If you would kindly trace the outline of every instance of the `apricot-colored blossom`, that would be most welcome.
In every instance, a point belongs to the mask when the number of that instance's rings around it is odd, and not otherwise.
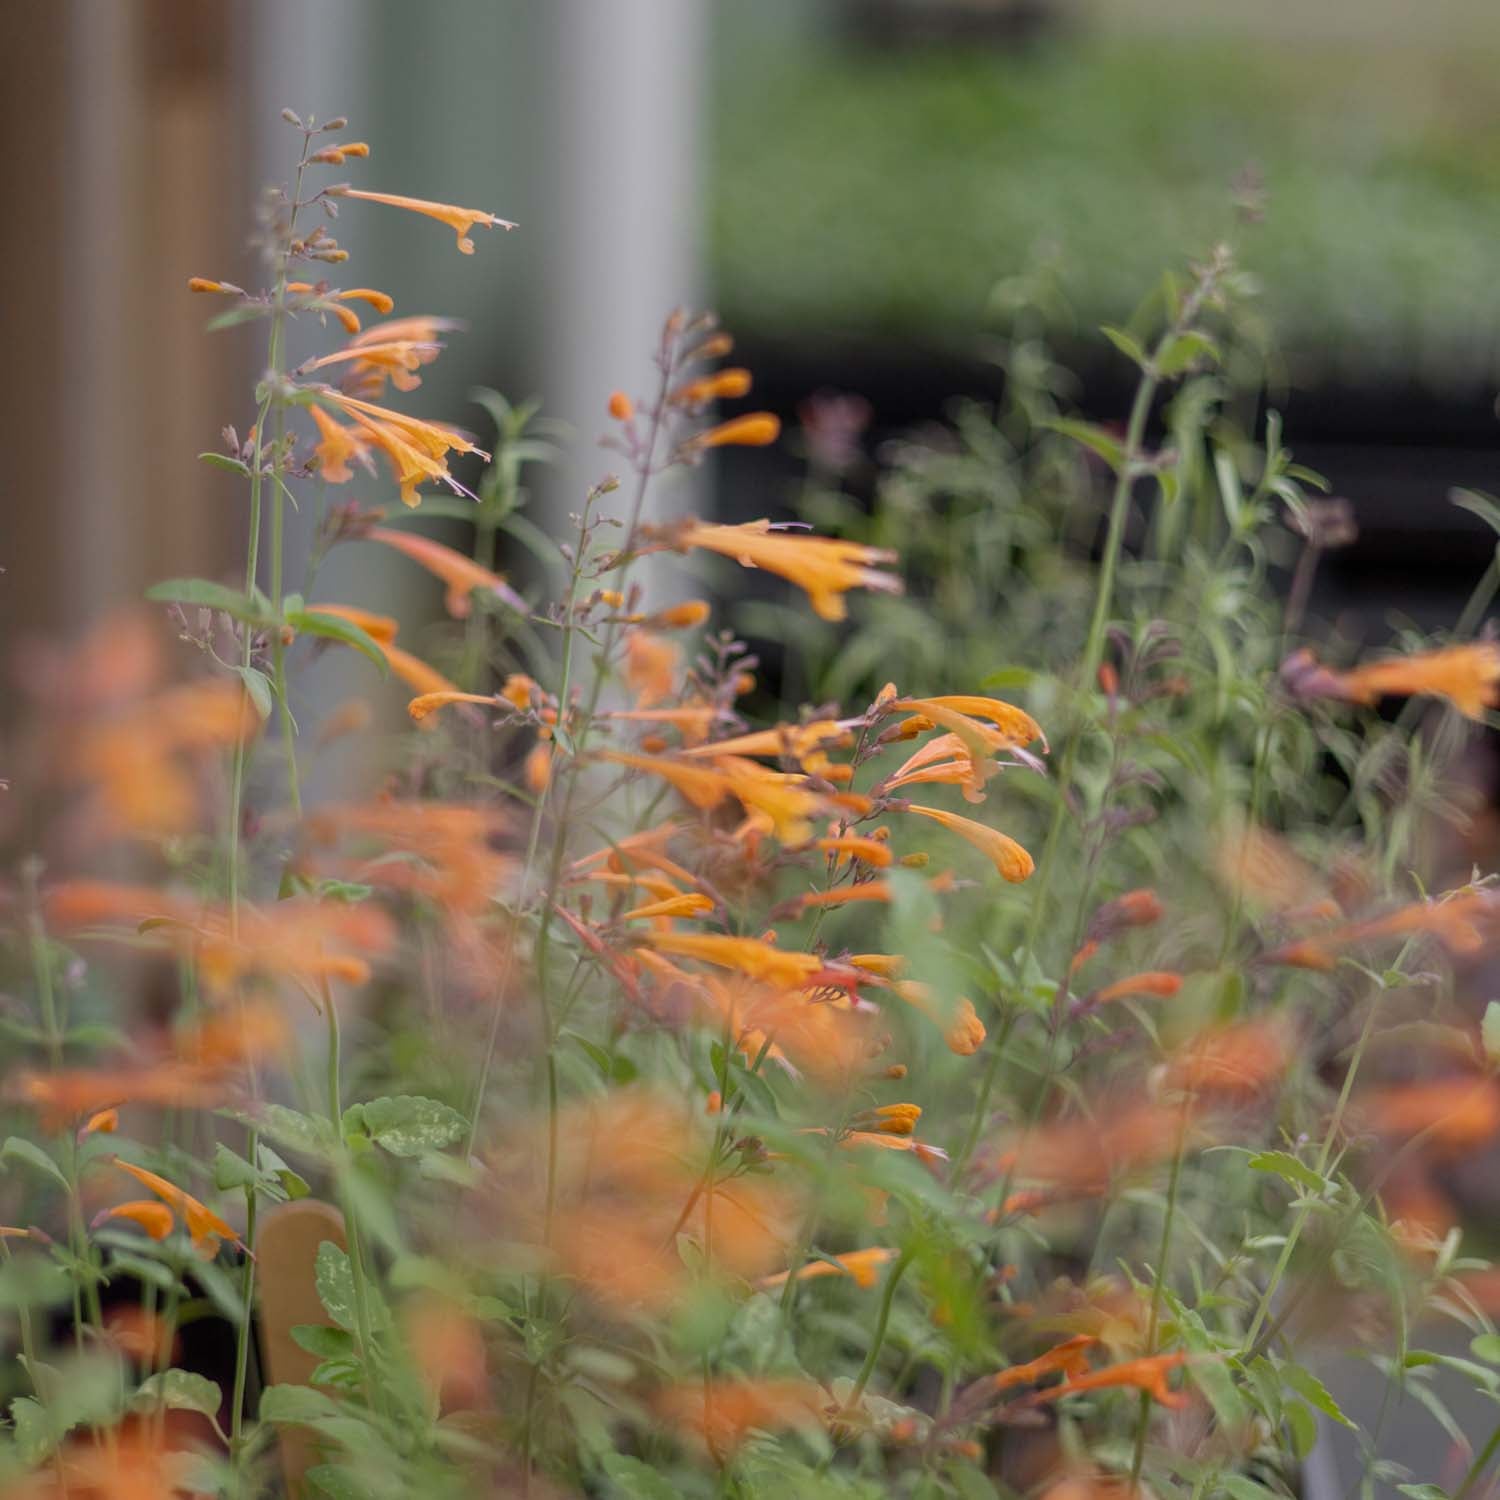
[[[1263,962],[1325,971],[1334,968],[1341,953],[1352,947],[1420,934],[1433,936],[1456,954],[1467,956],[1479,953],[1494,936],[1500,916],[1500,900],[1492,890],[1468,890],[1432,901],[1412,903],[1379,917],[1322,931],[1311,937],[1281,947],[1265,955]]]
[[[398,632],[398,624],[394,618],[344,604],[319,602],[308,606],[311,613],[332,615],[359,627],[380,646],[387,647],[393,643]]]
[[[701,1442],[712,1455],[722,1458],[736,1451],[753,1431],[823,1426],[830,1400],[820,1387],[808,1380],[724,1378],[669,1388],[657,1397],[657,1408],[669,1425]]]
[[[1500,1133],[1500,1088],[1491,1077],[1471,1076],[1443,1078],[1362,1091],[1357,1101],[1360,1112],[1372,1128],[1387,1136],[1407,1137],[1422,1133],[1426,1141],[1443,1151],[1456,1154],[1477,1150]]]
[[[896,1257],[897,1252],[894,1248],[878,1247],[842,1253],[826,1259],[809,1260],[795,1274],[785,1271],[761,1279],[757,1284],[761,1289],[770,1290],[783,1286],[789,1278],[799,1282],[830,1276],[841,1276],[849,1278],[861,1289],[870,1289],[878,1281],[880,1269]]]
[[[1148,1395],[1160,1405],[1170,1408],[1182,1407],[1189,1400],[1185,1394],[1171,1391],[1167,1383],[1169,1373],[1187,1362],[1188,1356],[1186,1352],[1173,1352],[1124,1361],[1098,1370],[1071,1376],[1061,1384],[1036,1392],[1027,1399],[1027,1404],[1036,1405],[1059,1399],[1075,1393],[1102,1389],[1124,1387],[1136,1389]]]
[[[503,578],[454,549],[415,533],[375,527],[368,534],[368,539],[381,543],[403,553],[446,584],[445,606],[451,617],[459,619],[467,617],[471,609],[471,595],[475,592],[488,593],[498,598],[510,608],[524,615],[528,611],[525,602],[508,586]]]
[[[319,404],[313,403],[307,409],[321,436],[315,448],[319,477],[329,483],[346,483],[354,476],[348,462],[353,458],[368,464],[369,441],[362,433],[337,421]]]
[[[1108,1004],[1126,998],[1170,998],[1178,994],[1184,981],[1181,974],[1169,971],[1147,971],[1122,978],[1091,993],[1085,1003],[1091,1006]]]
[[[198,1253],[212,1258],[221,1239],[242,1248],[241,1241],[233,1229],[203,1203],[165,1178],[117,1157],[113,1162],[116,1167],[130,1175],[147,1188],[184,1224]],[[162,1239],[171,1231],[170,1219],[162,1233],[160,1220],[139,1211],[155,1205],[131,1203],[108,1210],[100,1217],[121,1216],[133,1217],[153,1238]],[[137,1211],[125,1215],[127,1209]]]
[[[901,810],[928,818],[964,839],[990,858],[1004,879],[1013,883],[1025,881],[1033,873],[1034,863],[1030,855],[1019,843],[997,830],[945,810],[907,803]]]
[[[768,446],[778,439],[781,429],[780,420],[770,412],[756,412],[738,416],[695,435],[683,444],[684,451],[692,452],[725,446]]]
[[[624,640],[624,676],[640,707],[646,708],[671,697],[676,691],[680,671],[681,651],[676,643],[654,633],[640,629],[632,629],[626,633]]]
[[[404,196],[363,190],[341,186],[326,190],[330,196],[346,197],[403,209],[436,219],[454,230],[459,251],[467,255],[474,252],[473,240],[468,237],[475,224],[512,230],[515,224],[483,211]]]
[[[441,482],[459,494],[467,493],[448,471],[446,460],[448,452],[489,456],[455,428],[436,422],[424,421],[369,402],[323,385],[313,390],[316,401],[330,405],[357,426],[362,441],[382,451],[399,486],[402,502],[410,507],[418,504],[417,485],[426,482]]]
[[[1100,1340],[1092,1336],[1080,1334],[1073,1336],[1033,1359],[1024,1363],[1013,1365],[989,1378],[989,1385],[995,1391],[1007,1390],[1016,1386],[1033,1384],[1049,1375],[1061,1373],[1069,1379],[1089,1373],[1090,1367],[1086,1351],[1096,1346]]]
[[[1383,696],[1409,696],[1422,695],[1443,697],[1466,717],[1481,721],[1486,710],[1500,703],[1500,643],[1488,640],[1455,645],[1420,653],[1367,663],[1336,676],[1349,700],[1371,706]]]
[[[767,520],[732,526],[690,522],[676,532],[673,543],[680,551],[698,548],[718,553],[747,566],[777,574],[805,591],[815,613],[831,622],[846,618],[845,593],[857,587],[895,593],[901,591],[901,581],[895,575],[879,571],[873,565],[895,561],[895,552],[858,543],[775,530]]]
[[[717,934],[675,932],[651,933],[646,940],[656,951],[680,957],[687,957],[737,971],[752,979],[790,988],[806,985],[825,968],[824,960],[813,954],[783,950],[758,939]]]
[[[687,382],[671,391],[667,399],[671,404],[692,408],[703,406],[715,400],[741,398],[748,394],[752,386],[751,372],[745,368],[730,367]]]

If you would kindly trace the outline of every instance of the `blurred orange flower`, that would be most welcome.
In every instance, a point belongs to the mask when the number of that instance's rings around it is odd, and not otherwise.
[[[672,543],[680,550],[699,548],[719,553],[747,566],[775,573],[804,590],[816,614],[832,622],[846,618],[844,594],[857,587],[899,593],[903,585],[896,575],[880,572],[873,565],[894,561],[895,554],[885,549],[833,539],[774,530],[768,520],[729,526],[690,521],[676,532]]]

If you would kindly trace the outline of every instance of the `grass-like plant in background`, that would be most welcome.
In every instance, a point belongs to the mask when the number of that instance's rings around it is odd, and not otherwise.
[[[268,337],[250,428],[207,460],[243,478],[248,509],[244,586],[187,578],[151,591],[170,610],[107,623],[34,675],[38,720],[13,769],[38,806],[62,791],[47,864],[25,859],[11,905],[9,1112],[0,1295],[16,1344],[3,1472],[11,1494],[275,1493],[278,1441],[303,1434],[307,1493],[332,1495],[941,1496],[1294,1493],[1322,1425],[1349,1421],[1314,1370],[1325,1352],[1355,1345],[1451,1426],[1456,1460],[1442,1474],[1408,1473],[1366,1433],[1367,1475],[1468,1497],[1497,1446],[1452,1427],[1443,1382],[1500,1389],[1493,1280],[1462,1248],[1445,1172],[1500,1132],[1500,1015],[1470,1005],[1468,979],[1500,916],[1463,843],[1473,828],[1464,752],[1500,685],[1500,649],[1485,639],[1426,644],[1350,666],[1340,643],[1308,641],[1312,573],[1349,519],[1290,458],[1273,418],[1258,443],[1236,428],[1231,381],[1250,285],[1221,246],[1107,336],[1139,381],[1123,429],[1069,412],[1037,329],[1020,316],[1002,405],[964,410],[951,437],[899,449],[866,516],[842,491],[856,408],[812,407],[807,512],[843,535],[660,515],[660,487],[719,447],[776,442],[774,415],[709,413],[752,388],[712,318],[671,315],[644,392],[617,391],[607,414],[619,468],[582,497],[569,535],[552,538],[525,509],[526,468],[551,452],[534,410],[489,397],[494,455],[457,428],[401,410],[449,326],[346,280],[330,221],[361,201],[425,213],[468,238],[495,216],[327,181],[368,149],[289,115],[303,143],[293,187],[266,201],[264,291],[194,282]],[[256,1255],[269,1206],[313,1194],[342,1213],[313,1268],[325,1318],[294,1329],[308,1379],[256,1388],[257,1310],[274,1299]],[[800,589],[786,678],[807,701],[755,723],[756,661],[688,585],[701,566],[764,571]],[[318,569],[332,547],[389,547],[443,581],[453,638],[439,668],[404,648],[377,598],[322,599]],[[378,742],[370,704],[299,699],[299,673],[327,650],[363,656],[372,699],[406,688],[410,733]],[[350,735],[370,741],[368,783],[304,808],[302,770]],[[212,1314],[233,1329],[227,1380],[193,1369],[185,1334]],[[287,503],[322,507],[316,547],[291,590],[282,523]],[[541,553],[557,598],[506,581],[496,552]],[[1468,1327],[1472,1358],[1425,1351],[1426,1320],[1444,1314]],[[290,319],[325,325],[337,346],[288,368]],[[475,520],[472,557],[420,530],[432,513]],[[472,495],[448,465],[453,454],[488,464]],[[389,481],[410,513],[354,500]],[[1490,569],[1462,623],[1467,636],[1494,593]],[[1285,560],[1295,581],[1284,605],[1267,578]]]

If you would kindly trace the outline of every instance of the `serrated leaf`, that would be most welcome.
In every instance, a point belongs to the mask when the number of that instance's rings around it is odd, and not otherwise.
[[[179,578],[158,583],[146,589],[145,598],[150,601],[184,604],[220,610],[238,619],[256,624],[267,623],[265,611],[243,592],[210,580],[198,578]]]
[[[287,624],[297,631],[336,640],[361,652],[377,665],[383,674],[389,674],[389,664],[384,652],[372,636],[360,626],[342,617],[323,613],[314,608],[290,611],[285,617]]]
[[[262,672],[256,668],[237,664],[234,669],[244,685],[247,693],[260,718],[264,721],[269,719],[273,706],[273,693],[271,680]]]
[[[215,1420],[222,1405],[222,1392],[215,1382],[193,1372],[173,1368],[153,1374],[141,1384],[130,1403],[133,1410],[146,1410],[164,1406],[171,1409],[195,1411]]]
[[[1309,1407],[1298,1399],[1285,1402],[1284,1413],[1292,1441],[1293,1451],[1299,1459],[1305,1459],[1315,1446],[1318,1438],[1318,1429],[1316,1419]]]
[[[0,1161],[17,1160],[24,1162],[35,1170],[49,1177],[66,1191],[68,1187],[67,1179],[61,1169],[45,1151],[34,1143],[21,1137],[11,1136],[0,1148]]]
[[[31,1466],[39,1465],[50,1453],[55,1441],[51,1424],[42,1405],[31,1397],[19,1397],[11,1402],[10,1411],[16,1449],[23,1462]]]
[[[210,451],[199,453],[197,458],[211,466],[228,471],[247,479],[251,477],[251,470],[243,461],[224,454]]]
[[[1147,352],[1138,340],[1126,330],[1110,325],[1102,325],[1100,330],[1109,341],[1138,367],[1144,369],[1148,361]]]
[[[354,1351],[354,1341],[350,1333],[344,1329],[325,1325],[294,1325],[290,1331],[292,1339],[300,1348],[323,1359],[350,1358]]]
[[[1321,1195],[1326,1189],[1327,1183],[1318,1173],[1290,1153],[1279,1151],[1264,1151],[1251,1157],[1248,1164],[1254,1170],[1274,1173],[1307,1190]]]
[[[378,1098],[361,1106],[365,1129],[382,1148],[397,1156],[413,1157],[448,1146],[458,1139],[467,1127],[463,1116],[452,1108],[438,1101],[419,1096],[395,1096]]]
[[[320,1243],[315,1262],[315,1284],[321,1302],[326,1312],[340,1328],[351,1332],[356,1325],[355,1303],[352,1273],[347,1254],[331,1241],[326,1240]]]
[[[323,1159],[332,1155],[338,1147],[331,1123],[319,1116],[312,1116],[279,1104],[264,1104],[255,1115],[234,1114],[244,1123],[258,1129],[282,1147]]]
[[[1220,356],[1218,347],[1214,340],[1202,333],[1190,331],[1178,335],[1167,343],[1157,354],[1154,362],[1158,375],[1170,377],[1183,373],[1198,361],[1207,359],[1217,362]]]
[[[1287,1362],[1279,1366],[1279,1373],[1283,1381],[1314,1408],[1344,1426],[1356,1430],[1358,1425],[1346,1416],[1332,1395],[1319,1378],[1298,1364]]]
[[[216,1146],[213,1169],[215,1186],[222,1192],[258,1186],[260,1175],[254,1166],[220,1141]]]
[[[262,1393],[258,1409],[260,1420],[276,1423],[313,1424],[340,1414],[340,1408],[332,1398],[308,1386],[280,1384],[267,1387]]]
[[[1097,454],[1117,473],[1123,468],[1125,460],[1124,450],[1120,443],[1105,429],[1079,419],[1057,418],[1045,421],[1039,424],[1073,439]]]

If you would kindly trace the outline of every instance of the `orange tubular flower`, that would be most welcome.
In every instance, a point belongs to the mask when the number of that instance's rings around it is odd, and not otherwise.
[[[113,1164],[130,1175],[156,1195],[167,1208],[184,1223],[199,1254],[211,1258],[217,1250],[217,1241],[225,1240],[244,1249],[238,1236],[230,1226],[204,1204],[163,1177],[115,1157]],[[154,1217],[155,1229],[147,1222],[152,1216],[133,1213],[126,1216],[135,1218],[155,1238],[165,1238],[171,1227],[169,1221],[164,1232],[157,1232],[161,1227],[159,1215]],[[142,1210],[160,1205],[133,1203],[106,1212],[103,1217],[119,1215],[126,1209]]]
[[[804,988],[825,968],[824,961],[816,955],[800,952],[789,952],[757,939],[725,935],[669,931],[650,934],[645,940],[656,951],[680,957],[686,957],[736,971],[752,979],[790,988]]]
[[[414,655],[392,644],[380,647],[392,673],[419,695],[441,694],[449,696],[462,693],[457,685]]]
[[[460,691],[441,690],[424,693],[408,701],[407,710],[413,721],[420,723],[437,710],[458,704],[469,704],[487,707],[493,709],[499,706],[495,695],[476,694]]]
[[[960,995],[945,1006],[934,996],[931,987],[919,981],[898,979],[890,986],[901,999],[926,1016],[942,1029],[949,1050],[960,1056],[971,1056],[982,1046],[987,1033],[970,1000]]]
[[[1190,1093],[1233,1100],[1252,1098],[1280,1078],[1292,1057],[1292,1039],[1281,1026],[1273,1022],[1253,1020],[1210,1029],[1195,1036],[1179,1049],[1165,1069],[1165,1082],[1169,1088]]]
[[[407,340],[360,343],[320,357],[300,367],[302,373],[312,373],[336,364],[350,364],[354,373],[368,377],[370,390],[378,389],[387,377],[402,392],[410,391],[421,385],[421,377],[414,372],[436,360],[443,346],[438,343]]]
[[[397,622],[392,618],[367,611],[355,606],[333,603],[317,602],[307,607],[312,613],[332,615],[357,626],[382,647],[390,646],[394,641],[398,632]]]
[[[856,587],[895,593],[901,592],[901,580],[870,565],[894,561],[896,554],[888,550],[836,539],[773,530],[769,521],[763,520],[734,526],[689,522],[677,535],[675,544],[679,550],[701,548],[731,558],[744,566],[762,569],[782,577],[806,592],[814,612],[828,621],[844,620],[847,611],[843,595]]]
[[[1186,1363],[1189,1356],[1183,1351],[1124,1361],[1100,1370],[1072,1376],[1062,1384],[1035,1393],[1027,1399],[1027,1405],[1038,1405],[1079,1392],[1122,1387],[1133,1388],[1147,1394],[1160,1405],[1170,1408],[1180,1408],[1188,1402],[1188,1396],[1171,1391],[1167,1383],[1168,1373]]]
[[[483,211],[397,195],[339,187],[328,190],[330,196],[346,197],[403,209],[437,219],[455,231],[459,251],[467,255],[474,252],[473,240],[467,237],[475,224],[512,230],[515,224]]]
[[[1086,1352],[1100,1342],[1092,1335],[1081,1334],[1070,1338],[1034,1359],[1022,1364],[1013,1365],[988,1379],[993,1390],[1002,1391],[1021,1385],[1033,1384],[1051,1374],[1061,1373],[1069,1380],[1090,1373],[1090,1367]]]
[[[975,695],[946,695],[929,698],[896,699],[893,708],[939,723],[962,737],[971,732],[972,721],[978,720],[993,725],[994,735],[985,737],[991,748],[1023,748],[1039,739],[1046,747],[1046,737],[1037,722],[1023,710],[1001,700]]]
[[[1126,998],[1146,997],[1155,998],[1170,998],[1179,993],[1183,980],[1181,973],[1166,971],[1149,971],[1122,978],[1092,993],[1085,1002],[1090,1005],[1102,1005]]]
[[[651,632],[636,628],[627,632],[624,639],[625,654],[624,671],[627,683],[636,696],[638,707],[646,708],[669,698],[676,690],[681,659],[681,648],[675,643]]]
[[[722,446],[768,446],[777,440],[781,430],[779,418],[768,412],[756,412],[739,416],[693,436],[683,444],[684,451],[694,452]]]
[[[763,1278],[755,1284],[764,1291],[784,1286],[789,1278],[799,1282],[830,1276],[841,1276],[851,1278],[857,1287],[867,1290],[877,1284],[879,1269],[896,1257],[897,1251],[892,1248],[879,1247],[847,1252],[830,1258],[806,1262],[794,1275],[787,1271]]]
[[[700,1440],[712,1454],[722,1458],[737,1449],[753,1431],[822,1426],[829,1399],[819,1386],[807,1380],[721,1379],[705,1383],[687,1384],[664,1391],[656,1402],[667,1423]]]
[[[957,734],[949,733],[935,738],[917,749],[898,769],[880,782],[879,789],[885,795],[905,786],[927,784],[952,784],[961,786],[966,801],[976,803],[984,801],[983,786],[1001,770],[1000,764],[977,751]]]
[[[328,386],[317,386],[314,392],[318,401],[330,405],[355,423],[368,443],[384,453],[405,505],[414,506],[420,502],[415,487],[426,481],[442,482],[459,494],[468,493],[452,478],[445,459],[449,451],[490,457],[456,429],[440,423],[421,420],[340,392]]]
[[[1445,699],[1464,716],[1480,721],[1486,709],[1495,707],[1500,700],[1500,642],[1478,641],[1361,665],[1336,677],[1351,701],[1372,706],[1383,696],[1437,696]]]
[[[888,843],[881,839],[857,835],[843,835],[820,838],[815,845],[820,851],[837,855],[840,859],[857,860],[877,868],[887,868],[892,862],[893,856]]]
[[[1408,1137],[1425,1132],[1427,1141],[1447,1153],[1463,1153],[1479,1149],[1500,1133],[1500,1089],[1489,1077],[1446,1078],[1365,1091],[1358,1100],[1362,1111],[1374,1128],[1388,1136]]]
[[[1004,879],[1012,883],[1022,883],[1033,873],[1034,863],[1028,852],[1018,843],[1006,835],[974,821],[941,809],[907,803],[902,810],[928,818],[963,838],[991,859]]]
[[[467,618],[471,609],[470,595],[477,591],[492,595],[520,614],[528,614],[527,605],[506,583],[503,578],[452,548],[417,534],[385,528],[374,528],[368,534],[368,539],[379,542],[403,553],[446,584],[445,606],[450,616],[457,619]]]
[[[314,403],[307,409],[320,434],[320,441],[315,448],[320,478],[329,483],[345,483],[353,477],[348,461],[353,458],[368,464],[369,443],[360,433],[337,422],[318,404]]]
[[[1339,953],[1353,946],[1425,933],[1437,938],[1453,952],[1465,956],[1479,953],[1493,936],[1500,913],[1500,902],[1492,891],[1472,889],[1437,901],[1412,903],[1377,918],[1340,926],[1265,954],[1263,962],[1319,970],[1334,969]]]
[[[672,895],[625,912],[620,917],[620,921],[688,917],[697,916],[712,910],[714,906],[712,898],[697,892]]]
[[[68,1129],[85,1116],[89,1117],[82,1131],[89,1133],[104,1130],[117,1105],[129,1102],[170,1109],[213,1108],[223,1103],[223,1081],[201,1069],[174,1063],[165,1063],[153,1067],[97,1068],[21,1074],[7,1090],[16,1101],[36,1108],[47,1130]]]
[[[694,380],[674,389],[667,398],[672,404],[690,407],[698,407],[717,399],[738,399],[748,394],[752,385],[752,377],[748,370],[741,368],[728,368]]]
[[[614,390],[608,399],[607,407],[609,415],[615,420],[622,422],[628,421],[633,417],[635,409],[631,398],[620,390]]]
[[[832,720],[820,720],[801,725],[785,724],[696,747],[683,754],[698,757],[733,755],[743,757],[776,757],[802,762],[821,754],[823,746],[841,746],[850,743],[853,737],[848,725]]]

